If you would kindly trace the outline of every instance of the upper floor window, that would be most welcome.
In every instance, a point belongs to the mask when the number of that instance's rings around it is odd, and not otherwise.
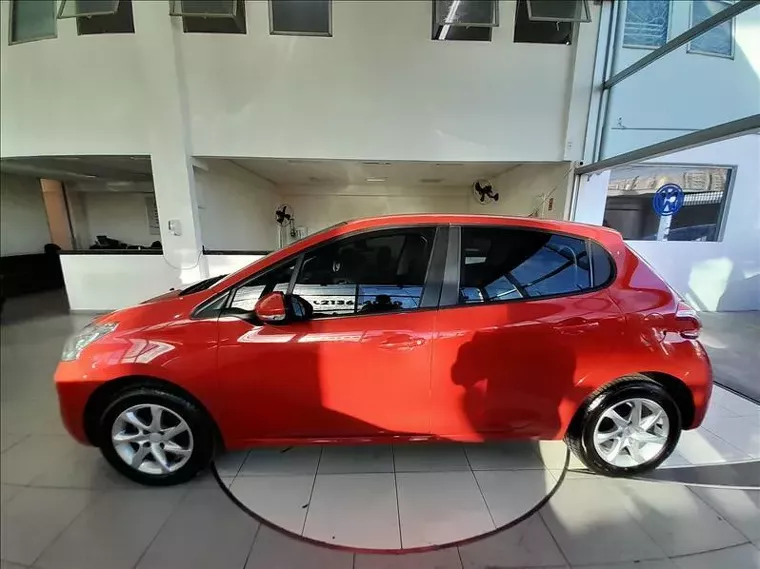
[[[278,35],[304,35],[331,36],[331,0],[269,0],[270,12],[270,33]]]
[[[552,21],[531,19],[529,11],[530,6],[527,0],[518,0],[516,4],[514,38],[514,42],[523,43],[537,43],[570,45],[572,43],[573,27],[572,21]]]
[[[319,248],[306,254],[293,291],[312,305],[315,316],[332,315],[372,314],[415,309],[420,307],[435,229],[422,229],[385,232],[345,239]]]
[[[183,31],[187,33],[220,33],[243,34],[247,32],[244,0],[171,0],[170,9],[170,16],[182,16],[183,26]]]
[[[494,0],[433,0],[433,20],[432,39],[442,41],[446,40],[455,41],[490,41],[493,27],[498,26],[498,2]]]
[[[733,58],[734,50],[734,18],[727,20],[690,41],[688,48],[689,52]],[[691,7],[691,28],[718,13],[733,3],[721,0],[692,0]]]
[[[76,17],[78,35],[108,34],[117,33],[134,33],[134,26],[132,8],[132,0],[62,0],[59,11],[58,18]]]
[[[56,11],[55,0],[12,0],[10,7],[10,44],[53,38],[56,38]]]
[[[670,0],[627,0],[623,36],[623,47],[657,48],[667,43],[670,12]]]
[[[464,227],[462,231],[462,243],[459,300],[460,304],[484,303],[570,294],[589,289],[600,282],[592,279],[589,258],[585,241],[574,237],[522,229]],[[607,268],[606,277],[611,273]]]

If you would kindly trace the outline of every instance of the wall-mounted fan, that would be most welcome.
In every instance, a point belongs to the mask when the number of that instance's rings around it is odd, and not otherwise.
[[[275,214],[276,218],[276,222],[281,226],[287,226],[294,220],[291,206],[285,204],[281,204],[276,210]]]
[[[489,204],[493,202],[497,202],[499,198],[498,192],[494,192],[492,185],[489,180],[476,180],[472,186],[473,196],[476,201],[482,205]]]
[[[293,208],[287,204],[282,204],[276,208],[275,214],[275,218],[278,228],[279,246],[281,247],[287,244],[288,237],[292,239],[297,238],[297,233],[295,225],[295,218]]]

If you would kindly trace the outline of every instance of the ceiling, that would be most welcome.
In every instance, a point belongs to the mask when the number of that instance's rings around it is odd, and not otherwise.
[[[508,162],[475,162],[455,163],[358,161],[317,160],[245,158],[232,160],[235,164],[252,172],[278,185],[359,185],[380,184],[394,186],[426,185],[433,186],[468,186],[478,179],[491,179],[519,164]]]
[[[69,156],[65,157],[40,157],[6,158],[0,160],[0,171],[15,174],[54,179],[64,181],[77,181],[96,180],[110,182],[147,182],[152,180],[152,174],[150,158],[145,156]]]

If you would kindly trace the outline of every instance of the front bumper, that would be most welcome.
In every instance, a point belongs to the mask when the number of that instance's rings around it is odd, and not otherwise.
[[[55,373],[55,384],[58,395],[59,405],[62,420],[65,428],[78,442],[88,445],[92,444],[87,435],[85,427],[85,411],[87,403],[94,392],[100,384],[86,379],[86,374],[83,374],[77,361],[70,362],[60,362]]]

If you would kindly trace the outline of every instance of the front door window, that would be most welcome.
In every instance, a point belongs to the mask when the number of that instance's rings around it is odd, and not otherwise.
[[[293,291],[314,306],[314,317],[381,313],[410,310],[420,307],[428,264],[432,248],[434,228],[422,228],[417,230],[398,232],[384,232],[350,238],[326,245],[306,254]]]

